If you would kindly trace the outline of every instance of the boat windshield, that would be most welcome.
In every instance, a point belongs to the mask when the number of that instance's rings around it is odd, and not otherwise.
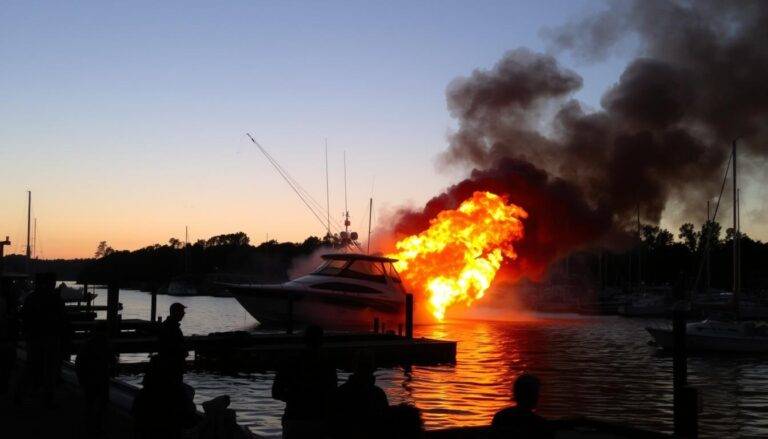
[[[377,262],[362,260],[354,260],[342,271],[341,276],[369,280],[377,282],[385,282],[385,273],[381,263]]]
[[[331,259],[326,261],[312,273],[317,274],[332,276],[337,276],[346,265],[347,265],[348,261],[342,260]]]
[[[387,278],[394,282],[400,283],[400,280],[390,263],[383,263],[378,261],[374,261],[359,259],[355,260],[329,259],[320,266],[313,274],[320,275],[352,278],[382,283],[386,283]]]
[[[389,262],[388,262],[384,264],[384,266],[386,271],[386,275],[390,278],[390,280],[396,283],[400,283],[402,282],[399,276],[399,275],[395,269],[393,264]]]

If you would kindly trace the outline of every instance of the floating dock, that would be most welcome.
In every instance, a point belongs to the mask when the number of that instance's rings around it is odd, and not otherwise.
[[[206,336],[191,336],[185,337],[187,348],[194,353],[194,365],[212,369],[223,369],[244,368],[264,370],[274,370],[286,361],[297,357],[304,348],[303,337],[296,334],[268,333],[227,332],[211,334]],[[364,350],[372,352],[378,365],[382,367],[421,365],[454,364],[456,359],[456,342],[421,338],[409,338],[392,334],[362,333],[331,333],[324,337],[322,349],[335,364],[342,368],[350,368],[358,351]],[[157,337],[137,334],[112,339],[111,343],[116,353],[152,353],[157,351]],[[137,322],[127,322],[132,327],[139,327],[144,331],[148,325]],[[73,354],[77,350],[83,339],[74,339],[73,344]]]
[[[323,341],[323,350],[338,367],[351,369],[355,357],[360,350],[372,352],[379,367],[422,365],[453,364],[456,360],[456,342],[413,337],[413,295],[405,294],[404,325],[398,328],[402,335],[380,332],[378,318],[372,322],[373,332],[326,332]],[[194,335],[185,337],[186,348],[194,353],[195,365],[213,369],[247,368],[261,370],[274,370],[286,361],[297,357],[304,348],[303,337],[293,331],[293,316],[290,312],[285,325],[285,332],[253,333],[242,331],[213,333],[208,335]],[[156,353],[158,341],[156,335],[161,325],[156,320],[156,291],[152,291],[150,297],[150,320],[122,319],[119,314],[119,284],[112,282],[107,285],[106,320],[86,319],[72,322],[71,326],[75,334],[71,347],[71,353],[75,353],[87,335],[97,328],[105,329],[111,335],[110,339],[115,353]],[[84,289],[88,292],[88,284],[84,284]]]

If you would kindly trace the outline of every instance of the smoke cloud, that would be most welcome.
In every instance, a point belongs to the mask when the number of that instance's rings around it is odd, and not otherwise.
[[[597,111],[590,111],[572,96],[583,84],[579,74],[560,65],[553,55],[536,53],[523,48],[510,51],[489,70],[478,70],[447,85],[447,105],[459,128],[449,136],[449,148],[439,157],[440,166],[467,166],[474,168],[469,177],[429,201],[422,210],[402,210],[394,228],[397,235],[420,232],[440,210],[455,207],[475,190],[490,190],[507,196],[529,212],[525,240],[515,247],[520,256],[511,269],[539,275],[554,258],[603,238],[618,236],[632,224],[639,205],[643,221],[658,222],[669,202],[684,215],[702,211],[706,200],[716,195],[733,138],[741,137],[744,156],[765,160],[768,149],[768,1],[635,1],[613,3],[602,13],[543,32],[554,53],[568,52],[586,61],[601,60],[632,37],[639,41],[638,53],[614,84],[607,87]]]

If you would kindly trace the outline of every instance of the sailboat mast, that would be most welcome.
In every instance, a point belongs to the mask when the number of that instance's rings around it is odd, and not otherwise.
[[[710,202],[708,199],[707,204],[707,213],[706,228],[707,234],[705,244],[706,253],[705,256],[705,265],[706,269],[705,284],[705,293],[709,293],[711,282],[710,255],[709,244],[712,237],[712,229],[713,223],[709,222],[713,220],[709,217],[711,217],[710,206]]]
[[[637,207],[637,214],[636,218],[637,222],[637,229],[638,251],[638,289],[642,292],[643,288],[642,273],[642,248],[643,246],[641,236],[640,210],[639,201]]]
[[[31,227],[31,191],[28,191],[28,200],[27,231],[26,250],[27,268],[27,272],[30,273],[31,247],[30,237]]]
[[[349,237],[349,227],[350,223],[349,218],[347,190],[347,175],[346,156],[346,152],[345,150],[343,155],[344,171],[344,186],[345,208],[345,219],[344,224],[345,228],[346,236]]]
[[[184,254],[184,267],[185,273],[189,273],[189,259],[188,255],[189,247],[188,226],[185,226],[185,233]]]
[[[738,191],[737,168],[737,139],[732,142],[733,174],[733,260],[733,300],[737,315],[739,310],[740,289],[739,278],[739,244],[740,234],[738,220]]]
[[[327,224],[327,236],[330,240],[331,233],[330,228],[330,217],[329,194],[329,184],[328,161],[328,148],[327,137],[325,140],[325,169],[326,191],[326,202]]]
[[[371,233],[372,213],[372,198],[370,198],[369,201],[369,219],[368,230],[367,249],[367,253],[370,254]]]
[[[36,258],[37,256],[37,247],[36,243],[37,239],[37,218],[34,218],[33,238],[32,251],[32,256]]]

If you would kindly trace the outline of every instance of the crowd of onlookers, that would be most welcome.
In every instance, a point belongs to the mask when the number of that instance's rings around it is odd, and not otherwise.
[[[343,384],[337,386],[338,381],[335,367],[323,353],[322,344],[323,331],[319,327],[309,326],[304,335],[306,347],[300,356],[287,363],[278,371],[272,387],[272,397],[286,402],[285,411],[282,419],[283,437],[287,439],[306,438],[350,439],[357,438],[396,438],[409,439],[422,437],[425,429],[419,408],[409,404],[389,405],[385,392],[375,384],[375,364],[373,355],[366,350],[358,351],[353,372]],[[499,411],[492,419],[491,437],[528,437],[545,438],[551,436],[547,421],[534,412],[539,398],[540,382],[534,375],[522,374],[514,382],[513,391],[516,405]]]
[[[309,438],[351,439],[356,438],[418,438],[423,435],[424,425],[419,409],[409,404],[390,405],[385,392],[376,385],[374,355],[365,349],[357,353],[353,370],[345,382],[339,385],[336,367],[322,349],[323,329],[310,325],[304,332],[305,346],[299,355],[284,363],[277,372],[272,388],[272,397],[286,403],[281,426],[286,439]],[[36,276],[34,290],[24,299],[22,308],[18,306],[18,293],[11,284],[0,288],[0,394],[8,393],[17,404],[33,395],[40,398],[41,406],[50,409],[58,407],[53,392],[60,379],[62,362],[69,349],[69,331],[63,302],[55,292],[55,276],[46,274]],[[229,397],[223,396],[202,404],[205,413],[199,413],[193,400],[194,390],[184,382],[187,351],[180,325],[185,313],[184,305],[175,302],[170,308],[168,317],[159,325],[157,354],[152,356],[132,408],[135,435],[138,439],[213,438],[244,439],[252,437],[251,433],[237,425],[234,411],[228,409]],[[85,400],[85,432],[91,437],[105,437],[105,410],[108,406],[110,377],[116,372],[117,358],[111,347],[108,335],[103,328],[94,330],[81,345],[76,356],[75,369]],[[491,421],[491,437],[551,437],[547,421],[535,414],[540,388],[540,381],[534,375],[522,374],[514,383],[513,392],[516,405],[499,411]],[[20,336],[26,344],[27,361],[24,368],[16,368],[16,345]],[[15,368],[17,379],[9,380]]]

